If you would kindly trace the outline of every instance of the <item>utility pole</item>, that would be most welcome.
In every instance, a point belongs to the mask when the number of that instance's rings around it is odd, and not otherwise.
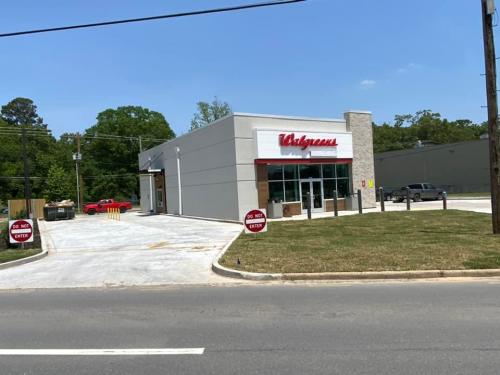
[[[26,126],[27,125],[21,124],[22,130],[22,148],[24,167],[24,184],[25,196],[26,214],[26,218],[29,219],[31,214],[31,190],[29,174],[29,165],[27,153]]]
[[[142,138],[140,135],[138,138],[139,143],[139,147],[141,154],[143,150],[142,147]]]
[[[83,202],[82,195],[82,190],[80,186],[80,180],[79,164],[82,159],[81,150],[80,135],[78,132],[76,136],[77,149],[77,153],[73,155],[73,159],[75,160],[76,175],[77,195],[77,208],[79,213],[81,213],[81,203]]]
[[[489,144],[490,166],[491,200],[492,204],[492,221],[494,234],[500,234],[500,151],[499,147],[500,145],[498,127],[499,123],[498,118],[497,87],[496,82],[496,62],[493,29],[493,16],[495,12],[494,0],[481,0],[482,4],[483,33],[484,51],[485,55],[486,81],[488,116],[488,124]]]

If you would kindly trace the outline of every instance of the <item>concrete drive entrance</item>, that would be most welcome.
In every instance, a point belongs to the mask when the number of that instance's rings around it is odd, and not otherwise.
[[[216,254],[237,234],[241,231],[241,225],[181,218],[169,216],[143,216],[137,213],[121,214],[121,221],[110,220],[105,214],[93,216],[83,216],[71,221],[45,222],[46,231],[53,243],[55,249],[46,259],[18,267],[0,271],[0,289],[29,288],[106,287],[113,286],[220,283],[229,281],[212,273],[211,263]]]

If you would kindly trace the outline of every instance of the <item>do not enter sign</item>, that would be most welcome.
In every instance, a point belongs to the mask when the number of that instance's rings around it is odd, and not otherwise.
[[[33,242],[33,222],[30,218],[25,220],[17,220],[9,221],[9,227],[10,243],[20,243]]]
[[[259,210],[255,209],[248,212],[245,216],[244,222],[245,228],[245,233],[258,233],[267,231],[267,221],[266,214],[265,210]]]

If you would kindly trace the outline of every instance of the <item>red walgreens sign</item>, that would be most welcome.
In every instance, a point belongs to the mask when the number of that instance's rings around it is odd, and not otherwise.
[[[245,216],[244,222],[245,228],[245,233],[256,233],[263,232],[267,231],[267,220],[265,210],[250,210]]]
[[[309,138],[305,135],[298,138],[296,138],[294,132],[289,134],[279,134],[279,142],[280,146],[285,147],[299,147],[304,150],[311,146],[318,147],[334,147],[338,145],[336,138]]]
[[[21,220],[9,221],[9,225],[10,243],[18,243],[33,242],[33,222],[30,218],[25,220]]]

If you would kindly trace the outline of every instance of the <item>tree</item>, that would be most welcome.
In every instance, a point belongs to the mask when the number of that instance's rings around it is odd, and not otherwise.
[[[191,122],[191,126],[190,131],[203,127],[215,121],[232,113],[230,105],[226,102],[220,102],[216,96],[212,102],[213,103],[209,103],[201,101],[197,103],[198,111],[194,116]]]
[[[69,174],[62,168],[56,165],[52,165],[49,170],[47,177],[44,188],[44,198],[48,201],[59,201],[67,199],[74,199],[76,196],[75,187]]]
[[[55,138],[51,136],[42,118],[38,115],[36,106],[31,99],[23,98],[16,98],[0,108],[0,177],[0,200],[6,200],[24,197],[24,183],[21,177],[24,173],[21,132],[23,127],[26,131],[27,153],[31,175],[39,178],[32,179],[32,197],[41,196],[45,178],[51,165],[55,163],[60,156]]]
[[[1,115],[4,120],[8,123],[12,125],[21,126],[29,126],[39,128],[46,128],[47,126],[43,122],[43,118],[40,117],[37,112],[37,107],[31,99],[18,97],[9,102],[7,105],[2,106],[1,111]]]
[[[138,155],[140,151],[140,141],[143,150],[153,147],[175,137],[175,134],[162,114],[139,106],[128,106],[115,109],[108,109],[98,114],[96,124],[85,131],[82,138],[82,153],[81,174],[86,186],[86,199],[96,200],[109,197],[117,197],[129,198],[134,194],[139,195],[138,173],[142,166],[138,166]]]

